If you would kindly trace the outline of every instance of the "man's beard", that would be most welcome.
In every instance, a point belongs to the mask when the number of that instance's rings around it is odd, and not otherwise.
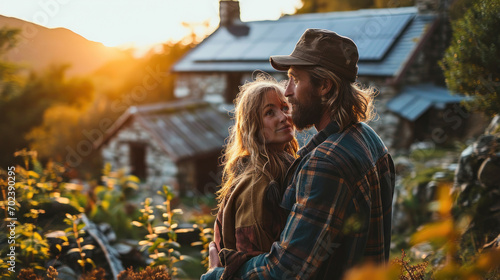
[[[310,128],[311,126],[320,122],[323,112],[323,106],[322,102],[321,97],[311,93],[311,97],[304,102],[298,103],[296,100],[292,101],[288,100],[293,104],[292,115],[292,120],[296,128],[299,130]]]

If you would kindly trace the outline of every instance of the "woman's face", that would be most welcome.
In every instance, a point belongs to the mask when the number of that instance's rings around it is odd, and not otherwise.
[[[284,99],[281,93],[272,90],[265,93],[263,107],[262,106],[263,132],[264,138],[267,146],[275,146],[281,149],[294,138],[294,128],[291,121],[291,111],[288,103]]]

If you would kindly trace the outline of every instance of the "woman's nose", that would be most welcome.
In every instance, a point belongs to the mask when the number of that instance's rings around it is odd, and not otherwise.
[[[280,123],[281,122],[284,122],[288,120],[289,116],[289,114],[287,112],[283,111],[282,110],[279,118]]]

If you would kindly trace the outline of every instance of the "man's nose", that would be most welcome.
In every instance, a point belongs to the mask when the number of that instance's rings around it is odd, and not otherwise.
[[[285,90],[284,96],[287,97],[291,96],[292,94],[293,96],[293,92],[294,86],[292,82],[289,82]]]

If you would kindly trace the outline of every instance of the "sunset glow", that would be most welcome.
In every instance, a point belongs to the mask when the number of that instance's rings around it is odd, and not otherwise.
[[[76,0],[72,1],[66,0],[0,0],[0,15],[18,18],[51,28],[62,27],[69,29],[92,41],[101,42],[107,46],[113,46],[143,48],[149,48],[155,45],[169,41],[179,41],[190,33],[190,29],[194,29],[196,34],[211,33],[218,26],[219,0],[185,0],[181,1],[163,0],[150,0],[146,1],[128,0]],[[240,0],[241,16],[242,21],[265,20],[274,20],[279,18],[281,14],[292,13],[301,5],[301,0],[278,0],[274,1],[260,0]]]

